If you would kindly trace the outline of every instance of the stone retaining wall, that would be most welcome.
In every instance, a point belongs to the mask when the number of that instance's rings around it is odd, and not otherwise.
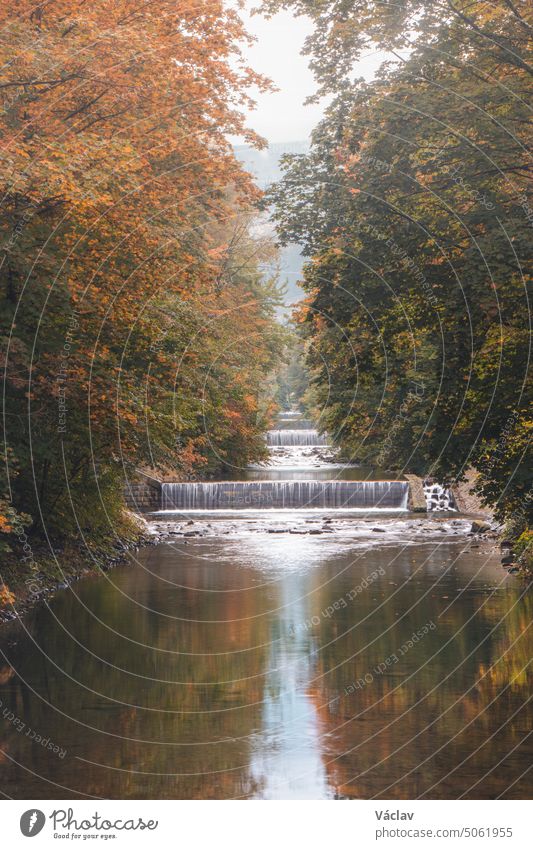
[[[141,513],[157,511],[161,508],[161,483],[157,479],[142,475],[134,480],[127,482],[124,491],[125,500],[128,508],[135,512]]]
[[[409,484],[409,509],[414,512],[427,512],[427,506],[423,486],[423,482],[421,478],[415,475],[410,474],[406,474],[405,477]]]
[[[478,474],[471,469],[466,472],[466,479],[458,484],[454,484],[452,489],[456,505],[458,510],[463,513],[478,515],[488,519],[492,519],[493,515],[492,511],[482,503],[478,495],[473,490]]]

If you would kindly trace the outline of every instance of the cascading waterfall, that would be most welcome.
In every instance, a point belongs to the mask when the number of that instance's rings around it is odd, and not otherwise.
[[[326,435],[320,435],[316,429],[283,429],[281,430],[272,430],[267,432],[267,445],[274,447],[297,446],[323,446],[328,444]]]
[[[327,480],[314,478],[309,479],[300,480],[295,478],[278,479],[274,476],[263,480],[163,483],[161,493],[161,509],[171,511],[196,511],[201,512],[227,510],[325,509],[404,511],[408,509],[409,485],[407,481],[390,480],[382,481]],[[309,453],[318,448],[317,456],[324,454],[320,447],[332,450],[326,434],[321,434],[307,421],[296,421],[296,413],[286,413],[287,418],[285,422],[280,421],[277,429],[266,432],[266,441],[270,449],[272,468],[277,468],[280,457],[294,461],[295,467],[305,469]],[[322,460],[322,466],[328,465]]]
[[[424,481],[423,486],[426,502],[428,512],[439,511],[446,511],[455,510],[455,504],[452,493],[450,489],[439,484],[429,481]]]
[[[333,508],[407,510],[409,484],[403,481],[372,481],[268,480],[263,481],[195,483],[162,483],[162,509],[182,511],[228,509]]]

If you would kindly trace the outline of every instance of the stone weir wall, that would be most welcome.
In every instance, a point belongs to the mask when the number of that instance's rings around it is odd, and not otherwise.
[[[414,512],[427,512],[427,507],[425,495],[423,487],[423,483],[421,478],[415,475],[406,474],[405,477],[409,484],[409,496],[408,505],[410,510]]]
[[[147,474],[139,472],[134,480],[128,481],[124,489],[124,495],[126,504],[130,510],[139,513],[155,512],[163,508],[163,486],[162,481]],[[475,482],[475,473],[470,472],[466,482],[453,486],[453,495],[459,512],[471,513],[491,518],[490,512],[471,491],[472,487]],[[407,474],[405,478],[409,486],[408,509],[415,512],[426,512],[427,508],[422,479],[415,475]],[[231,487],[232,483],[228,482],[224,486]]]
[[[127,483],[124,490],[126,504],[131,511],[145,513],[166,509],[212,509],[218,506],[231,507],[254,506],[258,508],[275,505],[279,499],[273,497],[272,488],[283,490],[283,502],[287,501],[286,506],[320,506],[325,507],[344,506],[403,508],[408,507],[408,491],[410,495],[409,506],[413,510],[412,485],[398,481],[377,482],[311,481],[252,482],[240,483],[230,482],[194,484],[184,483],[166,483],[140,472],[135,479]],[[229,498],[230,504],[217,504],[218,499],[209,497],[221,490],[230,490],[232,497],[236,495],[235,490],[245,489],[241,499]],[[265,487],[269,490],[270,498],[262,505],[262,491]],[[290,497],[294,488],[298,491],[296,500]],[[313,488],[313,492],[307,492],[308,488]],[[299,493],[305,487],[306,493]],[[185,493],[191,497],[184,499]]]
[[[141,474],[134,480],[127,482],[124,490],[125,501],[129,509],[135,512],[140,513],[156,511],[161,509],[161,482],[157,479],[144,474]]]

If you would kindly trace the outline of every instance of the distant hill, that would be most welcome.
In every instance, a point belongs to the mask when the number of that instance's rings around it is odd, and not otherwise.
[[[280,157],[286,153],[303,154],[309,151],[309,141],[271,143],[267,149],[260,151],[244,145],[235,147],[235,155],[254,176],[257,183],[261,189],[265,189],[272,183],[280,179],[282,174],[279,164]],[[287,283],[287,305],[301,299],[303,292],[296,282],[300,277],[303,259],[298,245],[292,244],[281,250],[281,280]]]

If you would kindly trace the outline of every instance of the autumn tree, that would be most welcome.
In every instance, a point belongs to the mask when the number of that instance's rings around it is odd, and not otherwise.
[[[253,144],[263,143],[244,126],[242,111],[250,105],[249,86],[265,89],[267,82],[246,67],[239,50],[247,37],[237,12],[222,2],[94,2],[17,0],[0,5],[3,34],[0,65],[1,257],[5,469],[3,530],[11,534],[9,510],[32,515],[33,527],[53,535],[110,532],[121,508],[123,477],[138,466],[172,469],[182,473],[260,454],[266,402],[261,398],[259,374],[273,365],[278,348],[274,316],[275,282],[265,279],[254,256],[239,270],[227,268],[245,248],[246,226],[232,242],[231,223],[249,219],[258,191],[235,157],[228,137],[239,134]]]

